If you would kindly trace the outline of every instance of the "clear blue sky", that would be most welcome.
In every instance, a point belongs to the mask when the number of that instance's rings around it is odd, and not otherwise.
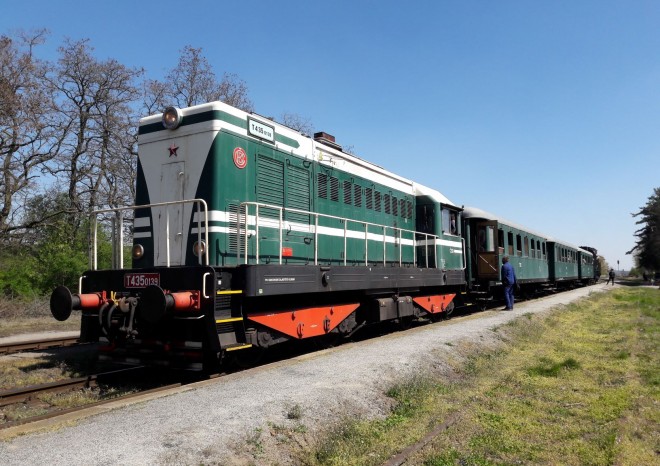
[[[0,35],[46,27],[52,33],[39,52],[40,58],[53,59],[64,38],[89,38],[98,58],[113,58],[126,65],[145,68],[148,77],[159,79],[177,63],[180,50],[186,45],[201,48],[219,77],[224,72],[235,73],[246,82],[257,112],[268,117],[290,112],[310,118],[316,129],[334,134],[340,144],[353,147],[356,154],[403,176],[437,189],[458,205],[475,206],[571,243],[593,245],[614,266],[629,269],[633,259],[624,253],[634,245],[635,220],[632,216],[660,184],[660,1],[578,1],[357,1],[144,1],[0,1]]]

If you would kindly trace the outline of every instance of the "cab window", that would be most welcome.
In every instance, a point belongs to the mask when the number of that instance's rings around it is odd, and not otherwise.
[[[458,235],[457,222],[457,216],[456,212],[442,208],[442,229],[443,233],[453,235]]]

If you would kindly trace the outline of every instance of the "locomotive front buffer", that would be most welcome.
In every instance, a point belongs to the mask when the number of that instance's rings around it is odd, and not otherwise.
[[[101,358],[132,364],[145,364],[195,370],[209,364],[215,365],[224,347],[243,346],[243,342],[237,341],[237,336],[244,335],[241,327],[231,326],[231,336],[222,334],[223,346],[216,330],[215,306],[216,284],[216,271],[207,267],[176,267],[172,268],[155,268],[149,271],[121,270],[91,271],[82,276],[78,293],[72,293],[66,286],[59,286],[53,292],[50,299],[51,314],[59,321],[67,320],[74,310],[81,311],[81,342],[101,342]],[[236,323],[242,323],[242,319],[236,319]]]

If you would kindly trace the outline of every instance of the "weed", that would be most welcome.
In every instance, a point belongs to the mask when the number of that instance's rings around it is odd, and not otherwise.
[[[569,370],[579,369],[580,365],[574,358],[570,357],[560,362],[556,363],[546,357],[542,357],[539,364],[528,369],[527,372],[530,376],[557,377],[564,369]]]
[[[264,448],[262,437],[263,429],[261,428],[255,428],[252,434],[246,439],[246,443],[251,447],[253,456],[257,457],[263,454]]]
[[[303,412],[302,407],[298,404],[294,404],[294,405],[287,408],[286,417],[287,419],[292,420],[299,420],[302,418]]]

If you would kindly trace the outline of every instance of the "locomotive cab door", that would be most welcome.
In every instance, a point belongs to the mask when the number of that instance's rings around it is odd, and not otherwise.
[[[167,206],[154,208],[154,217],[158,227],[154,230],[159,232],[155,257],[155,266],[164,266],[183,265],[184,259],[185,240],[187,236],[183,226],[183,204],[172,204]],[[161,172],[161,183],[160,202],[179,201],[184,200],[185,162],[176,162],[162,165]]]
[[[487,221],[477,223],[476,234],[476,250],[477,272],[480,279],[499,280],[499,255],[496,247],[497,243],[497,234],[498,230],[496,221]]]

